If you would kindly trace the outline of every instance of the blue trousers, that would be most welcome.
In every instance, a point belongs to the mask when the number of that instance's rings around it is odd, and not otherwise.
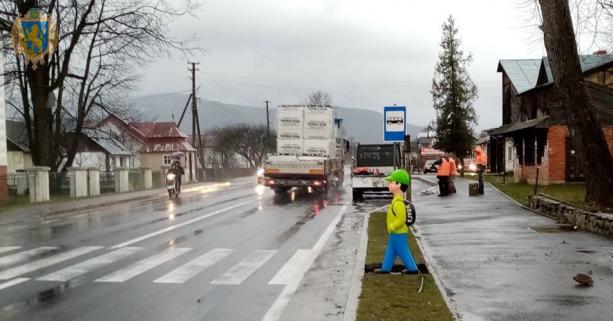
[[[388,243],[386,249],[382,266],[382,271],[391,271],[392,267],[397,256],[399,256],[402,261],[407,269],[412,272],[418,271],[415,261],[410,250],[408,246],[408,234],[388,234]]]

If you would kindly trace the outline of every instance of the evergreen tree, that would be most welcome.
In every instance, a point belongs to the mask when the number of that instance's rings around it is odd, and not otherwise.
[[[477,125],[477,116],[471,103],[478,97],[477,88],[468,74],[467,68],[472,59],[470,55],[464,56],[464,52],[460,49],[461,41],[458,36],[458,30],[455,25],[454,19],[451,15],[442,27],[441,51],[435,69],[431,92],[436,113],[436,119],[433,124],[437,139],[434,147],[456,155],[460,160],[460,164],[463,164],[464,157],[470,153],[474,142],[473,133],[471,125]]]

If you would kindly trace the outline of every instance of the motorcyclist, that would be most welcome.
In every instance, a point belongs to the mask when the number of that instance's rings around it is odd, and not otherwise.
[[[179,158],[175,158],[175,159],[171,166],[170,170],[174,175],[175,173],[175,184],[177,193],[178,195],[181,191],[182,182],[181,179],[182,175],[184,175],[184,170],[182,166],[181,165],[180,160]]]

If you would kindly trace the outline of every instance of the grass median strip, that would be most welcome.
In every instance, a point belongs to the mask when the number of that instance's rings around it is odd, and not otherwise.
[[[357,321],[383,320],[390,321],[437,321],[454,320],[432,276],[428,274],[422,274],[425,278],[422,292],[418,293],[421,282],[420,276],[414,275],[389,274],[385,275],[366,273],[363,279],[359,305],[357,313]],[[381,263],[387,242],[386,217],[385,213],[373,213],[370,217],[368,229],[368,242],[366,264]],[[418,264],[424,262],[422,254],[413,235],[411,233],[409,244],[414,257]]]

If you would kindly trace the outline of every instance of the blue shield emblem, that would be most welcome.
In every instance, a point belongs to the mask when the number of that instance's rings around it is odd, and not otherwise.
[[[49,39],[48,30],[48,21],[22,21],[21,22],[23,33],[25,37],[26,50],[32,53],[37,54],[46,53]]]

